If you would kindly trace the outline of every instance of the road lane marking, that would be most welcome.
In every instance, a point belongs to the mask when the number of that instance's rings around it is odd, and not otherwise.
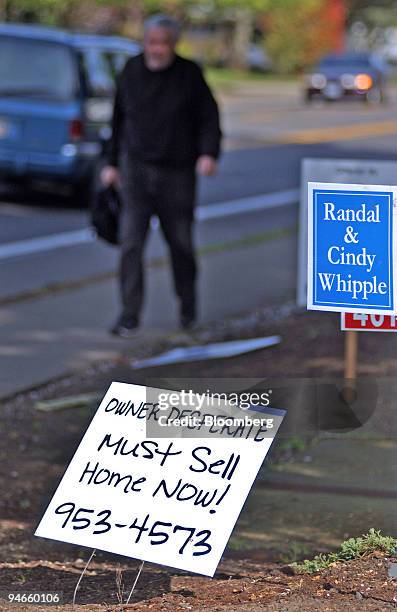
[[[300,193],[298,188],[242,198],[225,202],[217,203],[206,206],[199,206],[196,211],[196,219],[201,222],[275,208],[290,205],[298,202]],[[24,240],[7,243],[0,245],[0,261],[23,256],[54,250],[59,248],[91,243],[97,240],[92,228],[85,228],[79,230],[71,231]]]
[[[67,247],[95,241],[95,237],[94,232],[89,228],[79,230],[66,232],[36,238],[7,243],[0,246],[0,260],[4,260],[20,256],[53,250],[62,247]]]

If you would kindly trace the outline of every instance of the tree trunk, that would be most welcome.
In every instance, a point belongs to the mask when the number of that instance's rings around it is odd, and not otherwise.
[[[235,23],[230,60],[231,66],[235,68],[246,69],[247,67],[247,59],[248,51],[251,40],[253,25],[253,18],[252,11],[248,8],[240,7],[236,7],[234,14],[234,21]]]
[[[0,21],[5,22],[10,22],[16,20],[15,17],[15,10],[13,10],[13,6],[12,5],[11,0],[0,0]]]

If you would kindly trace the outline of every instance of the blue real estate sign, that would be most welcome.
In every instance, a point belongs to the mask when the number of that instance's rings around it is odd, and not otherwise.
[[[316,310],[337,311],[355,311],[373,313],[394,313],[396,308],[394,275],[395,247],[393,219],[393,204],[396,188],[392,187],[314,183],[309,183],[308,248],[308,308]]]

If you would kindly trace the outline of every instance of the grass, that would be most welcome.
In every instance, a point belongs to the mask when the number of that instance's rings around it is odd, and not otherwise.
[[[253,247],[257,245],[292,236],[297,232],[297,225],[294,226],[271,230],[248,236],[240,239],[232,240],[222,243],[207,245],[199,248],[198,252],[201,256],[206,255],[215,254],[231,250],[249,247]]]
[[[280,555],[280,562],[291,565],[297,559],[312,552],[310,548],[306,543],[298,541],[291,541],[288,546],[286,551]]]
[[[320,570],[325,569],[337,562],[344,562],[370,555],[376,551],[382,552],[388,555],[393,555],[397,554],[397,539],[387,536],[382,535],[381,532],[371,528],[368,534],[355,538],[351,538],[343,542],[339,550],[334,553],[330,553],[326,555],[322,554],[316,556],[311,560],[305,560],[300,563],[292,563],[291,566],[299,573],[305,573],[312,574]]]
[[[206,77],[211,86],[215,88],[229,88],[247,83],[260,83],[283,82],[290,82],[296,81],[297,77],[296,76],[280,75],[269,73],[265,73],[225,68],[221,68],[207,67],[205,70]]]
[[[301,452],[309,448],[311,444],[311,440],[298,436],[292,436],[285,441],[281,441],[278,446],[278,449],[282,451],[294,451]]]
[[[239,551],[249,551],[255,548],[255,544],[249,541],[243,536],[236,535],[232,535],[228,543],[228,548],[232,550]]]

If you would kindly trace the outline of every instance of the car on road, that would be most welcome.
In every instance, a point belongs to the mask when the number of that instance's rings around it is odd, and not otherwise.
[[[330,54],[324,57],[306,77],[304,91],[305,99],[308,103],[315,99],[336,100],[348,98],[362,99],[367,102],[379,103],[385,101],[386,97],[387,75],[387,66],[376,54],[361,52],[351,53]]]
[[[141,51],[139,44],[126,38],[74,33],[36,25],[0,24],[0,167],[0,176],[6,180],[28,184],[33,181],[67,185],[73,198],[83,202],[87,200],[103,149],[109,137],[116,77],[127,59]]]

